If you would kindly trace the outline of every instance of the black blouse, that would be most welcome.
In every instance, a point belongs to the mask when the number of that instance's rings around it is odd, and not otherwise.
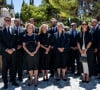
[[[50,44],[50,34],[48,33],[43,34],[43,33],[39,35],[39,39],[40,43],[41,44],[48,47]]]
[[[93,39],[91,34],[88,30],[86,33],[85,31],[84,38],[84,43],[85,41],[84,45],[85,43],[85,48],[86,48],[89,42],[92,42],[92,38]],[[78,35],[78,42],[80,45],[80,46],[82,50],[83,40],[83,32],[81,31]]]
[[[25,36],[24,34],[24,43],[26,43],[26,45],[27,49],[31,52],[35,51],[36,47],[37,47],[38,37],[36,34],[32,34],[30,37],[27,33]]]

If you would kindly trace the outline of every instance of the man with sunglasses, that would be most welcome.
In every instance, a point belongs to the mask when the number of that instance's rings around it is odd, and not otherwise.
[[[2,37],[1,41],[2,47],[2,76],[4,84],[4,89],[7,89],[8,87],[8,82],[7,75],[8,77],[7,73],[8,75],[8,71],[9,69],[10,78],[10,82],[13,83],[11,84],[15,86],[19,86],[16,82],[16,55],[17,41],[17,37],[15,31],[12,29],[11,24],[11,18],[9,17],[5,17],[4,20],[4,29],[2,31],[1,39]]]

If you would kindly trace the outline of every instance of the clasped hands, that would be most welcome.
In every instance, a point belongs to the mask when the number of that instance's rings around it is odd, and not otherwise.
[[[64,48],[57,48],[59,52],[62,52],[60,53],[64,52]]]
[[[12,49],[6,49],[5,51],[9,54],[11,54],[9,55],[13,54],[14,50]]]
[[[86,55],[87,49],[82,49],[84,50],[80,50],[81,55]]]
[[[31,56],[33,56],[38,52],[35,51],[33,52],[29,52],[30,57]]]
[[[46,49],[45,54],[48,54],[50,50],[50,48],[46,48],[45,51]]]

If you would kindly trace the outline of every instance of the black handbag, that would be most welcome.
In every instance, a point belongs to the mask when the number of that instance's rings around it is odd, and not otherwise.
[[[84,56],[80,56],[80,62],[87,62],[87,56],[86,55]]]

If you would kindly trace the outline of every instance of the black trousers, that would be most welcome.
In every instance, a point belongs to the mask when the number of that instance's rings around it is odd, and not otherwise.
[[[92,49],[92,53],[91,53],[90,57],[92,60],[90,63],[89,68],[90,66],[90,76],[93,76],[91,75],[96,76],[98,72],[98,70],[97,57],[97,53],[94,53],[94,49]]]
[[[17,60],[16,64],[17,64],[16,70],[18,74],[18,79],[21,80],[22,80],[23,68],[23,50],[21,49],[17,51],[16,52],[16,62]]]
[[[2,56],[2,76],[4,84],[7,84],[8,82],[8,77],[7,79],[8,75],[8,69],[10,72],[9,71],[10,74],[10,80],[12,83],[16,81],[16,52],[15,52],[11,55],[8,54],[4,52]]]
[[[55,70],[55,54],[54,49],[51,50],[50,59],[50,72],[52,76],[54,76]]]
[[[100,74],[100,49],[99,48],[97,54],[97,58],[98,68],[98,74]]]
[[[89,68],[89,74],[90,76],[97,75],[97,64],[96,60],[97,54],[93,52],[93,49],[89,49],[87,52],[87,60]]]
[[[71,48],[70,53],[70,57],[69,61],[70,59],[69,63],[73,74],[74,72],[75,74],[75,60],[76,58],[77,68],[77,73],[79,73],[80,66],[78,65],[80,65],[79,58],[79,54],[78,50],[72,50]]]

